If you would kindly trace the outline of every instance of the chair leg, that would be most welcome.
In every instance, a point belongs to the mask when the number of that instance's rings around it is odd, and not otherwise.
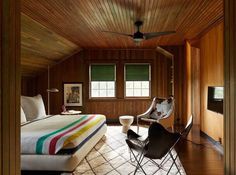
[[[136,161],[134,160],[133,162],[132,157],[131,150],[129,150],[130,156],[130,160],[132,163]]]
[[[170,156],[167,160],[168,154],[166,154],[164,158],[160,164],[160,166],[164,165],[170,158]]]
[[[158,164],[154,160],[150,159],[155,164],[161,169],[163,165],[170,159],[170,157],[168,158],[168,154],[165,155],[164,159],[161,162],[160,164]],[[168,158],[168,159],[167,158]]]
[[[144,158],[144,156],[140,155],[139,162],[138,160],[137,164],[134,174],[135,175],[138,169],[139,166],[145,175],[146,175],[146,173],[142,167],[142,165],[141,165]]]
[[[138,117],[137,118],[137,134],[139,134],[139,128]]]
[[[133,164],[135,162],[135,158],[134,156],[134,160],[132,160],[132,156],[131,149],[129,149],[130,156],[130,160]],[[137,157],[139,157],[139,153],[135,156]]]
[[[179,174],[181,175],[178,165],[176,164],[176,160],[178,156],[179,155],[176,155],[175,159],[170,151],[170,155],[173,161],[173,162],[177,169]]]
[[[172,168],[174,164],[174,163],[173,161],[167,173],[167,175],[171,172],[170,171]]]
[[[172,148],[169,152],[169,153],[166,154],[164,158],[161,162],[160,164],[157,164],[154,160],[150,159],[153,163],[157,165],[159,169],[156,170],[154,174],[161,169],[163,169],[163,166],[167,161],[173,157],[172,153],[171,155]],[[171,166],[167,174],[169,174],[169,173],[171,169],[174,164],[176,165],[175,161],[173,161]],[[176,172],[181,174],[177,166],[178,172]],[[173,159],[176,160],[177,158],[177,154],[176,157]]]
[[[160,169],[163,169],[161,165],[160,163],[160,165],[155,162],[154,160],[150,159],[153,163],[153,164],[157,165],[158,169],[153,173],[152,172],[153,175],[157,173]]]
[[[143,154],[141,153],[139,158],[136,158],[134,152],[133,153],[132,149],[130,149],[131,152],[137,162],[137,164],[136,168],[134,172],[134,175],[136,174],[138,168],[139,166],[145,175],[146,175],[146,173],[143,169],[141,165],[142,162],[144,158]]]
[[[158,164],[154,161],[155,160],[149,159],[156,165],[157,165],[158,169],[152,174],[154,174],[160,170],[161,169],[163,169],[164,171],[163,165],[172,157],[167,156],[170,154],[166,154],[164,158],[161,162],[162,163]],[[167,158],[168,158],[168,159],[167,160]]]
[[[166,161],[166,159],[173,149],[174,148],[170,149],[170,150],[165,156],[163,160],[160,164],[160,165],[164,165],[171,157],[169,157]]]

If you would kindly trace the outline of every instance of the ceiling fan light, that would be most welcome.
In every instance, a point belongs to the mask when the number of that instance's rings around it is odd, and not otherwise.
[[[141,44],[141,42],[135,42],[134,40],[135,46],[140,46]]]
[[[145,39],[141,38],[133,38],[133,39],[135,43],[139,43]]]

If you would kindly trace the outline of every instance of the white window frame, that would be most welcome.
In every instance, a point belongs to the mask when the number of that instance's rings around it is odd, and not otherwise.
[[[151,96],[151,63],[125,63],[124,66],[124,98],[128,99],[131,98],[150,98]],[[147,96],[126,96],[126,65],[149,65],[149,95]]]
[[[89,66],[89,99],[115,99],[117,95],[116,88],[116,64],[114,63],[91,63]],[[114,65],[114,97],[92,97],[92,88],[91,73],[91,66],[94,65]]]

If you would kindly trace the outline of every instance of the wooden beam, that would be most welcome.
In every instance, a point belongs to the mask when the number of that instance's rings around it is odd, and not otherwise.
[[[16,0],[1,0],[0,3],[0,44],[0,110],[0,175],[20,175],[20,1]]]
[[[236,71],[235,73],[236,67],[236,50],[235,52],[236,44],[236,34],[235,32],[236,28],[235,24],[236,16],[236,2],[231,0],[224,0],[225,14],[225,31],[224,29],[225,35],[225,60],[224,64],[225,72],[225,90],[224,113],[224,135],[225,139],[224,143],[225,159],[225,175],[231,175],[236,174],[236,151],[235,147],[236,143],[236,106]]]
[[[159,46],[157,46],[156,49],[158,52],[162,54],[168,58],[173,59],[173,54],[171,53],[167,50]]]

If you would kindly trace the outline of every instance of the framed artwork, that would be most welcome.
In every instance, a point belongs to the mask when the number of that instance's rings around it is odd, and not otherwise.
[[[64,105],[67,106],[82,106],[83,102],[82,104],[82,93],[83,95],[82,83],[74,83],[68,82],[70,83],[65,82],[67,83],[63,83],[64,99]]]

